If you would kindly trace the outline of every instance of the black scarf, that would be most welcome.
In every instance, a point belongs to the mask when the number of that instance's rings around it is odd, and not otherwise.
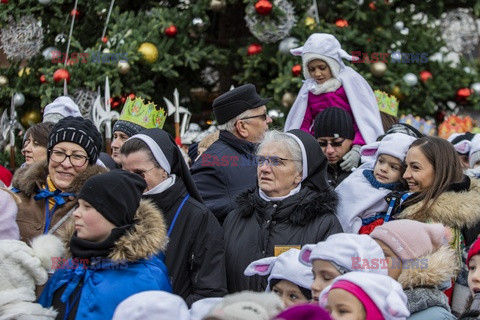
[[[74,258],[89,259],[96,257],[102,257],[106,258],[111,253],[115,246],[116,241],[126,233],[133,225],[127,225],[125,226],[119,227],[112,229],[111,233],[107,239],[101,242],[94,242],[78,238],[76,231],[70,241],[70,250]]]

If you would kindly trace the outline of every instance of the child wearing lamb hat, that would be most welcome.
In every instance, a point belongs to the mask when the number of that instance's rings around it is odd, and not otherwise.
[[[0,244],[0,319],[30,320],[28,319],[44,320],[55,319],[58,313],[52,308],[43,308],[41,304],[35,303],[36,298],[35,291],[36,287],[45,284],[48,279],[48,272],[52,267],[52,260],[59,257],[62,257],[65,251],[61,240],[52,235],[42,235],[33,239],[29,247],[25,242],[18,240],[18,234],[16,239],[9,239],[1,238]]]
[[[403,191],[405,188],[403,182],[402,176],[404,172],[404,160],[409,147],[415,138],[405,134],[399,133],[394,133],[385,136],[382,140],[362,147],[361,153],[365,156],[375,155],[375,162],[373,170],[367,167],[356,170],[337,186],[335,190],[339,196],[340,200],[337,211],[337,215],[344,231],[350,233],[361,233],[368,234],[378,225],[390,219],[390,214],[393,208],[394,201],[390,204],[386,202],[385,197],[393,190]]]
[[[451,280],[457,275],[458,261],[455,250],[450,247],[449,243],[450,233],[442,224],[436,223],[429,224],[407,219],[401,219],[388,222],[376,228],[370,235],[381,247],[388,261],[388,274],[399,282],[403,287],[408,299],[408,308],[414,319],[457,319],[451,314],[447,296],[442,291],[451,286]]]
[[[338,40],[332,34],[315,33],[310,36],[302,47],[292,49],[291,53],[296,56],[302,56],[302,62],[303,72],[306,79],[287,117],[284,130],[301,129],[313,135],[313,121],[318,113],[332,106],[340,107],[349,113],[354,121],[355,136],[353,140],[354,147],[344,157],[341,166],[343,170],[350,171],[360,160],[359,150],[361,145],[374,142],[379,135],[383,134],[383,128],[377,103],[373,90],[364,78],[350,67],[344,65],[343,59],[354,61],[359,59],[348,55],[342,48]]]
[[[377,273],[387,275],[388,269],[385,256],[380,246],[367,235],[360,235],[354,234],[340,233],[329,236],[325,241],[316,244],[311,244],[303,246],[299,255],[299,259],[301,263],[312,268],[314,276],[314,281],[311,287],[313,301],[318,301],[319,296],[321,291],[330,284],[337,277],[343,274],[353,271],[360,271],[368,273]]]
[[[389,276],[377,274],[356,272],[351,272],[336,278],[330,286],[323,290],[320,296],[320,305],[326,307],[334,319],[382,320],[397,320],[406,319],[410,314],[407,305],[407,298],[402,289],[401,285]],[[427,318],[430,319],[441,319],[439,318]]]
[[[311,268],[299,262],[300,250],[293,248],[275,257],[269,257],[257,260],[251,263],[246,269],[244,273],[247,276],[257,275],[262,276],[269,275],[268,279],[268,283],[266,291],[272,291],[280,296],[287,307],[297,304],[306,303],[311,300],[311,295],[310,288],[313,283],[313,277]]]

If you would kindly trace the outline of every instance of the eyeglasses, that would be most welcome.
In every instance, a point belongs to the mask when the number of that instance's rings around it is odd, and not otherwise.
[[[326,147],[330,144],[333,148],[337,147],[341,147],[343,143],[346,139],[342,139],[344,140],[337,141],[333,141],[319,140],[318,143],[319,143],[321,147]]]
[[[253,116],[245,117],[238,120],[243,120],[255,118],[260,118],[263,120],[261,121],[266,121],[268,114],[266,113],[262,114]]]
[[[153,166],[153,167],[147,170],[135,170],[131,172],[135,174],[136,174],[145,179],[145,174],[155,168],[157,167],[155,166]]]
[[[264,165],[265,163],[266,162],[268,166],[285,166],[284,160],[285,161],[299,161],[299,160],[283,158],[276,156],[256,156],[256,160],[257,164],[259,167]]]
[[[57,150],[52,150],[51,152],[50,159],[54,162],[58,163],[62,163],[66,158],[69,158],[69,160],[72,165],[73,166],[77,167],[81,167],[85,165],[85,164],[90,158],[86,156],[75,154],[68,155],[64,152]]]

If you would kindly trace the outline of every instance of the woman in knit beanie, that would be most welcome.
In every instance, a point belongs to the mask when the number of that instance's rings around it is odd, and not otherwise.
[[[69,117],[62,119],[54,126],[49,135],[47,147],[47,161],[36,163],[17,171],[14,176],[13,187],[21,199],[17,216],[17,220],[20,230],[21,240],[27,242],[34,237],[42,234],[53,233],[61,227],[67,218],[63,219],[76,203],[75,195],[88,177],[105,170],[95,165],[102,146],[102,137],[92,122],[81,117]]]
[[[165,223],[160,211],[149,200],[142,200],[142,193],[146,186],[145,180],[135,174],[116,169],[106,173],[93,176],[85,182],[78,195],[79,205],[73,214],[75,221],[75,230],[69,242],[69,252],[72,258],[55,265],[57,270],[47,284],[38,302],[45,307],[55,307],[62,319],[111,319],[117,305],[123,300],[136,293],[149,290],[162,290],[170,292],[171,286],[166,267],[161,258],[168,241]]]
[[[448,244],[450,235],[442,224],[431,224],[423,223],[412,220],[402,219],[388,222],[374,229],[370,235],[380,246],[383,250],[388,263],[388,274],[402,285],[408,299],[408,307],[411,314],[416,316],[416,319],[456,319],[451,313],[447,296],[441,291],[451,287],[451,281],[456,275],[458,268],[457,258],[455,252]]]

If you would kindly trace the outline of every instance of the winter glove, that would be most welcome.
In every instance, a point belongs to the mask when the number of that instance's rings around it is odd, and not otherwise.
[[[341,169],[348,172],[357,167],[359,163],[361,157],[360,154],[360,148],[362,148],[358,145],[354,145],[351,150],[347,153],[345,155],[342,159],[344,160],[340,165]]]

